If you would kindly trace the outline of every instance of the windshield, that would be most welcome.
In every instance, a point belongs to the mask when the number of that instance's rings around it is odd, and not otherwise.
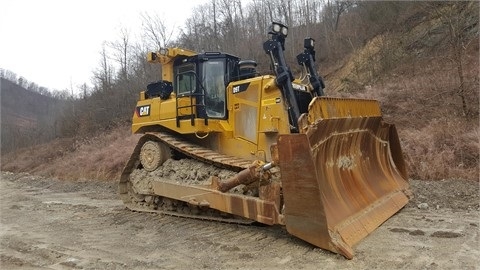
[[[213,118],[221,118],[225,117],[225,113],[226,109],[225,102],[226,89],[225,84],[225,63],[224,59],[213,59],[203,63],[203,76],[202,80],[204,85],[205,91],[205,104],[206,108],[207,116]]]

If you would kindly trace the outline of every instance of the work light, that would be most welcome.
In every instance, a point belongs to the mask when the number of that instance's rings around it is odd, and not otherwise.
[[[286,37],[288,33],[288,27],[280,23],[274,22],[272,22],[272,24],[271,33],[275,34],[279,34],[283,36],[284,37]]]
[[[168,53],[168,49],[164,48],[161,48],[159,51],[160,54],[163,55],[167,55]]]
[[[304,41],[304,48],[308,49],[312,49],[314,48],[314,44],[315,40],[312,38],[305,38]]]

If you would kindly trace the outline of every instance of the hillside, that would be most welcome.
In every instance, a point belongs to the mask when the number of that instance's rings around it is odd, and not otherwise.
[[[478,181],[479,173],[479,64],[479,24],[478,3],[434,3],[426,9],[422,3],[399,2],[399,5],[407,5],[409,9],[392,8],[397,14],[388,20],[389,24],[382,25],[386,15],[379,16],[391,3],[384,2],[377,4],[368,2],[365,10],[353,10],[343,15],[331,40],[320,40],[319,58],[317,62],[321,75],[326,79],[326,95],[375,99],[380,101],[384,118],[397,126],[410,177],[424,180],[463,179]],[[62,122],[69,127],[69,136],[48,143],[22,149],[13,153],[6,154],[2,152],[2,170],[33,173],[72,179],[86,178],[117,179],[139,136],[130,135],[129,121],[137,93],[148,82],[146,74],[128,79],[126,74],[115,81],[102,77],[100,90],[66,108]],[[26,113],[15,117],[14,105],[8,105],[5,114],[21,125],[34,125],[33,116],[52,113],[48,111]],[[344,54],[334,53],[336,43],[350,48]],[[379,17],[365,18],[360,25],[358,16],[363,16],[366,10]],[[304,36],[303,26],[291,29],[292,35]],[[40,127],[49,132],[56,130],[50,121]],[[326,58],[324,48],[328,42],[332,43],[330,58]],[[4,93],[2,89],[2,150],[3,145]],[[360,27],[370,35],[349,31],[355,26]],[[29,98],[20,96],[6,98],[10,100],[21,100]],[[315,30],[321,31],[323,25],[317,24]],[[353,34],[360,36],[355,43]],[[144,66],[150,72],[155,71],[148,66]],[[22,108],[29,107],[27,102]],[[291,67],[297,63],[290,62]]]
[[[329,93],[347,97],[372,98],[381,101],[384,118],[397,126],[411,177],[423,179],[463,178],[477,180],[479,176],[479,63],[479,24],[478,11],[469,13],[467,8],[459,10],[457,6],[445,6],[429,13],[421,10],[413,13],[401,22],[398,31],[381,33],[366,41],[364,46],[348,56],[345,61],[324,68],[323,72],[326,76]]]
[[[0,77],[1,109],[1,149],[3,153],[16,149],[50,141],[59,135],[59,126],[58,119],[63,110],[64,102],[26,89],[11,81]]]

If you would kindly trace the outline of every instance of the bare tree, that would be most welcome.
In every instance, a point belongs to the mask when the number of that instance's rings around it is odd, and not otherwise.
[[[114,71],[112,66],[109,61],[109,58],[107,52],[106,46],[106,42],[105,41],[102,45],[102,49],[100,53],[100,65],[98,69],[93,72],[94,76],[95,85],[97,86],[97,90],[104,91],[110,90],[113,84],[113,73]]]
[[[130,47],[131,47],[130,42],[130,34],[128,29],[121,27],[119,35],[119,39],[115,41],[108,43],[109,47],[113,50],[113,57],[116,62],[120,65],[120,69],[119,74],[120,79],[127,80],[128,78],[129,59]]]
[[[153,15],[146,13],[141,14],[142,20],[142,29],[148,45],[153,46],[158,50],[165,47],[169,46],[172,41],[172,39],[174,32],[175,24],[170,29],[165,22],[158,14]]]
[[[456,68],[459,83],[456,89],[456,94],[460,99],[462,106],[462,115],[466,117],[469,116],[469,111],[467,92],[467,87],[465,83],[464,66],[464,60],[465,52],[469,42],[473,40],[471,35],[474,35],[475,27],[479,21],[479,15],[478,11],[479,7],[478,2],[468,1],[459,1],[445,4],[443,3],[426,3],[426,9],[430,12],[437,16],[448,30],[448,42],[451,48],[451,57],[450,59],[454,64]]]
[[[0,69],[0,77],[5,79],[11,82],[17,82],[18,78],[17,74],[9,70],[4,69]]]

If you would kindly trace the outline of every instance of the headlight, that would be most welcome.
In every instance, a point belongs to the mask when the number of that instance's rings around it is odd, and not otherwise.
[[[167,55],[168,51],[169,50],[165,48],[161,48],[159,51],[160,54],[163,55]]]
[[[279,24],[275,23],[273,23],[272,26],[272,31],[276,33],[279,33],[281,29],[281,26]]]
[[[281,23],[273,22],[272,21],[271,32],[273,34],[279,34],[285,37],[287,36],[288,32],[288,27]]]

